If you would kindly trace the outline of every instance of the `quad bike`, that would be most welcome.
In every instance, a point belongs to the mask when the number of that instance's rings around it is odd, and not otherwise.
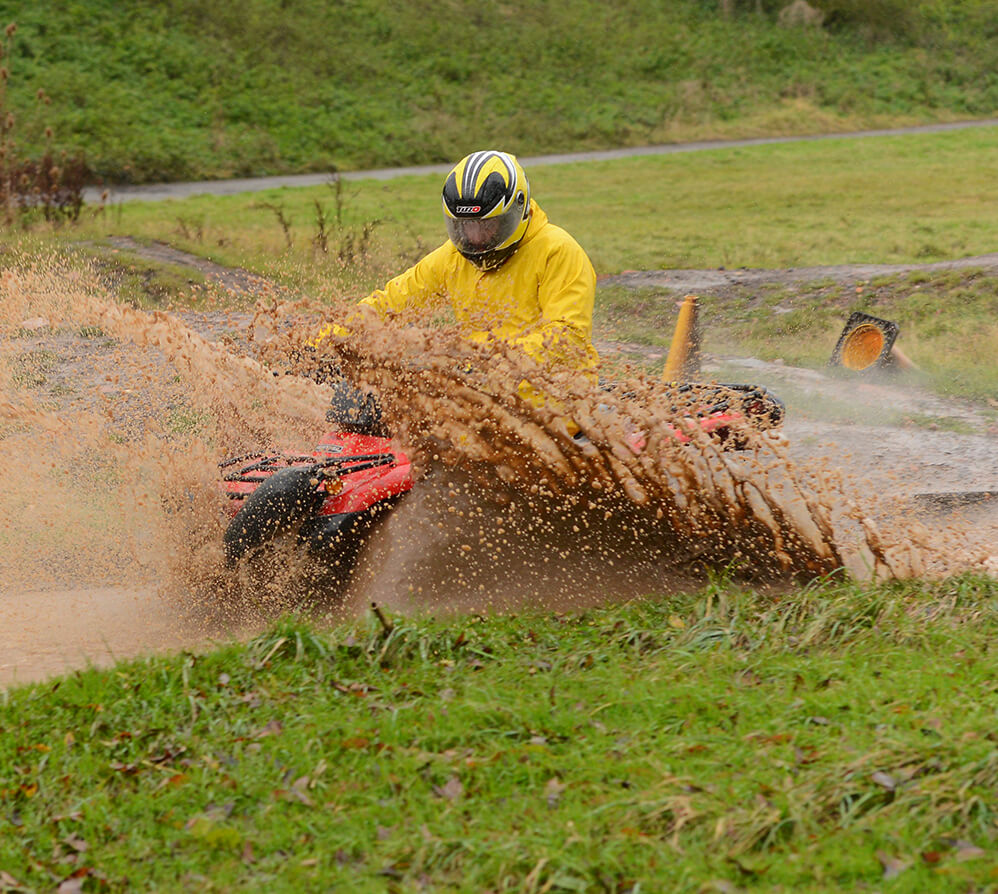
[[[231,565],[282,535],[291,534],[315,556],[338,560],[357,548],[369,526],[413,487],[410,459],[394,447],[373,404],[365,397],[360,408],[365,418],[358,425],[356,413],[347,422],[333,410],[326,417],[338,423],[338,430],[326,435],[309,454],[272,450],[239,456],[220,463],[223,492],[228,496],[231,519],[223,536],[226,559]],[[732,449],[745,448],[744,423],[757,430],[770,430],[780,425],[785,414],[782,402],[763,387],[747,385],[704,385],[679,385],[678,392],[696,395],[697,407],[691,412],[702,430]],[[681,443],[690,443],[690,436],[677,427],[672,432]],[[637,453],[645,447],[639,435],[631,446]]]

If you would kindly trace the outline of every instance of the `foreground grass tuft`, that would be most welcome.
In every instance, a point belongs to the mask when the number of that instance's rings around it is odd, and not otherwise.
[[[900,885],[904,891],[989,883],[997,815],[991,644],[998,629],[998,582],[967,576],[943,582],[862,588],[833,578],[791,596],[746,592],[721,581],[698,593],[573,614],[530,613],[515,616],[361,622],[324,631],[288,618],[246,645],[135,662],[6,692],[0,712],[0,863],[4,885],[48,889],[74,877],[95,890],[260,887],[276,890],[546,890],[550,891],[725,890],[744,883],[769,888]]]

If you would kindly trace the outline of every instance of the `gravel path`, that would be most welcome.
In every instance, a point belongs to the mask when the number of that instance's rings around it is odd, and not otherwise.
[[[924,133],[935,133],[970,128],[998,126],[998,119],[981,120],[924,125],[901,128],[802,136],[769,137],[734,140],[716,140],[524,157],[520,159],[526,169],[544,165],[608,160],[649,155],[661,155],[797,142],[809,142],[833,139],[856,139]],[[270,176],[266,177],[112,187],[108,200],[112,203],[130,201],[156,201],[184,198],[202,194],[227,195],[287,187],[304,187],[321,185],[330,181],[331,173]],[[454,163],[449,163],[342,172],[340,176],[345,180],[385,180],[403,176],[447,173]],[[101,189],[93,188],[86,191],[84,197],[87,202],[100,201]]]

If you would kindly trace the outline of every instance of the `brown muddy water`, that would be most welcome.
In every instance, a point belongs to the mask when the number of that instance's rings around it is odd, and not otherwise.
[[[308,610],[313,616],[336,618],[365,611],[372,601],[403,612],[500,611],[533,607],[565,609],[697,587],[715,569],[775,590],[843,568],[860,578],[935,577],[970,569],[996,571],[994,518],[926,517],[899,497],[885,500],[883,487],[854,479],[833,448],[795,453],[785,435],[747,433],[748,450],[726,451],[689,423],[689,397],[637,370],[624,368],[614,391],[601,390],[584,376],[542,370],[511,348],[471,346],[454,327],[427,326],[420,318],[351,321],[352,335],[320,350],[320,359],[334,360],[355,383],[378,390],[397,441],[415,459],[416,487],[369,533],[351,576],[342,578],[282,545],[232,571],[224,566],[221,542],[225,521],[217,461],[262,445],[307,449],[324,430],[329,389],[304,376],[286,374],[287,362],[324,318],[319,310],[264,297],[254,315],[150,313],[119,304],[92,275],[52,256],[10,262],[0,277],[0,435],[4,459],[0,511],[0,684],[29,681],[74,668],[248,635],[284,610]],[[517,388],[526,379],[547,401],[524,400]],[[918,481],[900,482],[893,497],[917,489]],[[565,419],[573,419],[585,438],[571,438]]]

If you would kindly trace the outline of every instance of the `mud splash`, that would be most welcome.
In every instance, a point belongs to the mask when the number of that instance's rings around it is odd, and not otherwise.
[[[939,576],[988,565],[987,546],[958,525],[942,533],[884,511],[829,464],[797,465],[780,438],[745,430],[746,451],[726,451],[692,420],[699,399],[626,367],[616,372],[616,387],[608,392],[580,374],[545,370],[511,348],[468,344],[456,327],[432,326],[419,317],[351,320],[352,336],[324,346],[313,362],[333,362],[354,382],[381,394],[389,424],[420,470],[416,490],[371,534],[352,576],[315,568],[294,550],[277,549],[270,562],[225,570],[220,545],[225,516],[217,486],[217,460],[264,444],[305,450],[323,429],[329,389],[286,370],[323,315],[309,306],[264,298],[253,317],[212,323],[229,334],[211,341],[173,314],[142,311],[116,303],[91,272],[58,258],[33,255],[9,263],[0,280],[0,435],[6,461],[0,511],[0,679],[30,679],[82,660],[104,661],[245,631],[288,608],[308,605],[324,614],[359,611],[375,600],[406,610],[499,610],[524,604],[562,608],[694,586],[713,568],[773,586],[845,568],[857,577]],[[520,395],[523,380],[548,399],[538,403]],[[55,624],[61,610],[78,623]]]
[[[791,460],[785,438],[744,428],[732,434],[746,445],[735,452],[702,431],[693,416],[705,400],[698,392],[686,393],[632,369],[619,370],[615,387],[607,392],[581,375],[544,370],[501,343],[482,348],[463,341],[455,330],[427,329],[364,319],[355,322],[353,335],[329,349],[337,363],[362,386],[381,394],[394,429],[426,466],[453,469],[474,483],[471,504],[504,504],[553,533],[568,525],[578,542],[607,557],[620,548],[614,533],[628,529],[649,553],[667,557],[670,567],[722,568],[755,579],[812,577],[844,568],[859,579],[946,575],[983,561],[981,547],[964,543],[963,531],[932,532],[911,519],[884,512],[875,494],[852,485],[840,471],[819,462],[803,468]],[[516,388],[524,380],[549,398],[543,406],[523,398]],[[529,527],[517,549],[539,538]],[[574,420],[582,436],[571,437],[565,420]],[[511,530],[524,531],[524,524],[510,523]],[[449,483],[452,499],[460,496]]]

